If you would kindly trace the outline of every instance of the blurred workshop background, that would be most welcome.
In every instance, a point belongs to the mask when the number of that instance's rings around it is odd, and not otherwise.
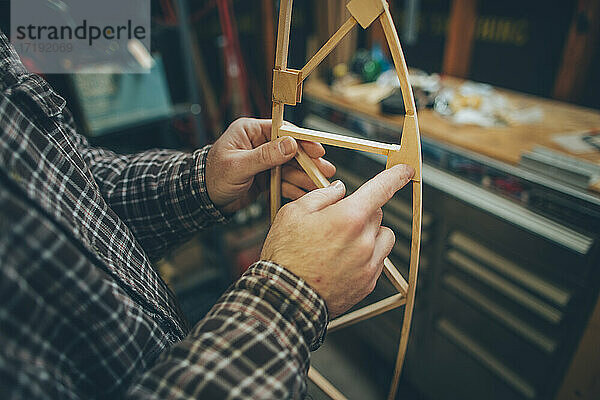
[[[398,399],[562,399],[600,399],[600,0],[390,0],[391,11],[400,34],[418,107],[423,150],[424,202],[422,255],[413,326]],[[230,122],[241,116],[269,117],[279,1],[271,0],[152,0],[152,66],[149,75],[51,75],[45,76],[67,99],[79,126],[92,143],[124,154],[157,147],[191,150],[216,140]],[[301,105],[286,108],[286,119],[304,127],[392,142],[399,139],[404,108],[382,29],[375,25],[368,30],[355,29],[305,83]],[[268,227],[266,198],[233,215],[229,224],[201,234],[156,264],[162,275],[178,296],[191,323],[200,319],[232,281],[258,258]],[[351,399],[382,399],[386,395],[393,368],[403,312],[401,308],[329,335],[325,345],[313,355],[313,364]],[[289,66],[299,69],[348,17],[344,0],[296,0],[293,11]],[[384,222],[396,232],[397,242],[390,259],[405,273],[408,264],[411,214],[410,190],[403,190],[385,208]],[[385,167],[380,157],[328,147],[328,157],[338,165],[338,177],[353,189]],[[362,305],[390,295],[394,289],[383,277],[375,291]],[[8,33],[8,1],[1,1],[1,28]],[[60,0],[47,1],[49,12],[61,14]],[[315,386],[309,388],[313,399],[326,398]],[[33,69],[35,60],[23,60]]]

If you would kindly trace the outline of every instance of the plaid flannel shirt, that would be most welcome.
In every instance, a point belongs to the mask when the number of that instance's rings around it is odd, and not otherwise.
[[[77,134],[64,100],[39,76],[27,73],[4,35],[0,31],[0,344],[0,397],[29,399],[56,398],[137,398],[176,399],[300,398],[305,395],[309,350],[320,346],[328,318],[325,302],[306,283],[282,267],[269,262],[256,262],[222,297],[203,320],[189,329],[172,294],[149,262],[199,230],[224,219],[208,197],[204,180],[204,169],[208,146],[191,154],[169,151],[152,151],[134,155],[121,155],[89,147],[85,139]]]

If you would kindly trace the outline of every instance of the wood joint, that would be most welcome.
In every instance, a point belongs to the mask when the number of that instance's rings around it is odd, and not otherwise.
[[[401,140],[401,145],[399,150],[393,150],[389,152],[387,161],[386,170],[398,164],[406,164],[412,167],[416,171],[411,181],[420,182],[422,178],[421,168],[422,169],[420,138],[418,127],[417,115],[405,115]]]
[[[290,69],[280,70],[275,68],[273,75],[273,101],[276,102],[294,106],[302,100],[302,84],[301,75],[299,70]]]
[[[367,29],[384,11],[388,3],[384,0],[352,0],[347,5],[347,9],[360,25],[363,29]]]

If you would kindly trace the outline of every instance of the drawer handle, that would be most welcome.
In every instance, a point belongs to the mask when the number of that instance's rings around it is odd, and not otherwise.
[[[464,351],[484,366],[491,372],[501,378],[507,384],[527,398],[532,399],[536,397],[536,392],[534,387],[529,383],[524,380],[516,373],[504,364],[446,319],[441,319],[437,321],[437,329],[446,337],[456,344]]]
[[[447,275],[443,279],[447,287],[458,296],[463,298],[473,303],[491,315],[528,341],[548,354],[553,354],[558,344],[553,340],[513,315],[509,312],[486,297],[478,291],[456,277]]]
[[[562,319],[562,313],[531,295],[498,275],[475,262],[455,250],[450,250],[447,254],[447,259],[454,265],[466,273],[487,284],[511,299],[532,311],[553,324],[558,324]]]
[[[530,290],[560,306],[565,307],[570,300],[571,294],[564,290],[539,277],[505,258],[497,254],[466,235],[458,232],[453,232],[449,239],[449,243],[455,247],[479,260],[530,289]]]

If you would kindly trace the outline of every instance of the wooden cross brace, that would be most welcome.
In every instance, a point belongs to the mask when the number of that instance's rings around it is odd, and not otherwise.
[[[380,301],[341,316],[329,323],[328,330],[333,331],[370,318],[400,306],[405,306],[400,340],[394,373],[388,400],[395,398],[408,341],[413,312],[418,270],[421,234],[422,197],[421,180],[421,166],[422,162],[418,121],[414,99],[408,76],[408,71],[395,27],[386,0],[352,0],[346,5],[351,16],[316,53],[300,71],[287,68],[292,6],[292,0],[280,0],[280,8],[275,65],[273,76],[273,105],[271,141],[283,136],[290,136],[300,140],[306,140],[334,146],[379,154],[387,156],[386,168],[402,163],[412,166],[416,172],[412,180],[413,206],[411,248],[408,283],[389,259],[385,258],[383,271],[398,293]],[[296,105],[302,99],[302,83],[320,63],[354,27],[357,23],[365,29],[378,19],[381,24],[388,43],[399,80],[406,112],[399,144],[390,144],[301,128],[282,123],[285,105]],[[318,188],[326,187],[330,183],[303,150],[299,149],[296,159]],[[271,222],[281,206],[281,166],[271,169],[270,196]],[[311,367],[308,377],[333,399],[345,399],[344,395],[315,370]]]

